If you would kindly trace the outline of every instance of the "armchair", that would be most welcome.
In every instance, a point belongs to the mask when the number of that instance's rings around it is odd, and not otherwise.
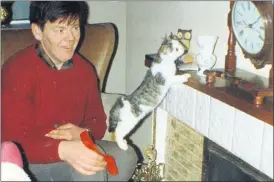
[[[86,28],[83,35],[80,40],[80,42],[77,49],[80,54],[88,60],[92,62],[96,69],[100,85],[99,86],[101,92],[101,96],[105,112],[108,117],[109,111],[116,100],[119,96],[119,94],[111,94],[105,93],[105,86],[111,64],[116,52],[118,44],[118,31],[115,25],[111,23],[102,23],[98,24],[89,24]],[[1,65],[10,57],[17,52],[22,49],[34,43],[35,39],[31,32],[30,27],[21,29],[15,28],[2,29],[1,34]],[[107,131],[103,139],[111,141],[112,139]]]

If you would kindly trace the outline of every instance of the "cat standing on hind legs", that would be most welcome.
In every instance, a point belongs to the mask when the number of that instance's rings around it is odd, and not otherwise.
[[[124,150],[128,148],[126,139],[124,138],[137,124],[140,120],[144,118],[147,114],[151,112],[158,106],[165,96],[170,86],[174,84],[187,82],[191,74],[176,75],[176,60],[186,53],[187,53],[189,47],[188,47],[175,35],[171,34],[170,36],[166,37],[158,51],[157,55],[150,68],[147,72],[141,84],[132,94],[120,97],[117,100],[113,106],[110,111],[109,120],[109,132],[115,131],[115,135],[116,141],[119,147]]]

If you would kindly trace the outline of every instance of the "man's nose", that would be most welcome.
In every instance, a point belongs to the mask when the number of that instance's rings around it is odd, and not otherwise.
[[[72,31],[70,30],[68,30],[66,34],[67,41],[68,40],[74,40],[75,38],[75,37]]]

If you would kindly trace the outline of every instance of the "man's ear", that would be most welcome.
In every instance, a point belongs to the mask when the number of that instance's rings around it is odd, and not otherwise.
[[[31,25],[31,29],[34,36],[38,41],[41,41],[43,34],[43,33],[41,29],[37,24],[33,23]]]

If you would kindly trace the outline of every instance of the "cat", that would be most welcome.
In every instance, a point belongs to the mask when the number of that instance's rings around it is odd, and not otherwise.
[[[119,147],[124,150],[128,149],[127,141],[123,138],[137,125],[137,122],[144,118],[147,114],[153,111],[160,103],[162,101],[171,85],[178,83],[183,83],[188,81],[190,74],[176,75],[176,60],[186,54],[188,50],[187,46],[182,43],[182,38],[179,38],[171,33],[169,36],[166,36],[159,49],[157,55],[154,60],[151,67],[147,72],[141,84],[132,94],[128,95],[122,96],[116,100],[110,111],[109,116],[109,125],[108,129],[110,133],[115,131],[115,139]]]
[[[1,143],[1,181],[31,181],[30,177],[29,176],[25,171],[23,168],[23,163],[21,154],[18,148],[14,143],[9,141],[4,141],[6,142]]]

